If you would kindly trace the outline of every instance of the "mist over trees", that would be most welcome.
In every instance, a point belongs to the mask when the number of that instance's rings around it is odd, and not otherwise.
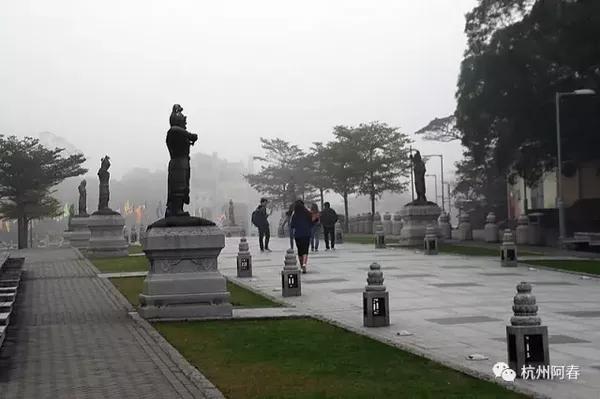
[[[372,122],[354,127],[346,126],[336,126],[333,130],[333,140],[327,143],[315,143],[308,153],[297,146],[279,138],[273,139],[261,138],[262,147],[265,152],[264,156],[255,158],[263,162],[261,169],[258,173],[245,176],[250,185],[259,192],[270,198],[274,204],[285,209],[297,198],[301,198],[306,202],[320,200],[322,205],[324,192],[331,191],[341,196],[344,202],[344,211],[346,223],[349,215],[349,195],[354,194],[365,195],[369,198],[372,218],[376,210],[376,201],[381,198],[384,192],[394,192],[398,193],[406,191],[410,172],[410,165],[408,145],[410,141],[407,135],[401,133],[399,129],[380,122]]]

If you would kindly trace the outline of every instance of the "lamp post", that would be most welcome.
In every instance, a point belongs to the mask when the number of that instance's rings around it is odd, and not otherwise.
[[[438,192],[437,179],[437,175],[435,174],[427,174],[424,176],[429,177],[433,177],[434,179],[435,201],[437,201],[438,197]],[[442,187],[442,192],[443,190],[443,185]]]
[[[562,245],[563,241],[566,237],[566,229],[563,196],[563,186],[561,182],[562,178],[562,157],[561,142],[560,119],[560,100],[562,97],[582,95],[596,95],[595,91],[591,89],[580,89],[570,92],[557,92],[555,100],[556,108],[556,122],[557,144],[557,174],[556,178],[557,190],[557,205],[559,216],[559,241]]]
[[[445,209],[445,199],[443,187],[444,183],[443,170],[444,169],[443,162],[443,155],[441,154],[432,154],[428,155],[423,155],[426,157],[440,157],[441,165],[441,173],[442,193],[442,210],[444,213]],[[436,200],[437,202],[437,197]]]

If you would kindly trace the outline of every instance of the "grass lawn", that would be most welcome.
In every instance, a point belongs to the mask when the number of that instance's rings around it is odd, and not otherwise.
[[[245,308],[279,307],[283,305],[271,301],[267,298],[245,289],[235,284],[228,281],[227,284],[227,288],[231,295],[230,298],[231,302],[234,307]],[[124,277],[120,278],[111,278],[110,280],[116,287],[128,300],[132,305],[137,307],[139,304],[138,299],[139,294],[142,293],[144,277]]]
[[[578,272],[582,272],[591,274],[600,275],[600,260],[530,260],[523,263],[536,266],[536,265],[548,267],[563,270]]]
[[[482,399],[489,398],[506,399],[527,397],[507,390],[496,384],[485,382],[450,369],[436,363],[331,325],[312,319],[281,319],[277,320],[238,320],[234,321],[153,323],[155,327],[171,344],[221,390],[226,397],[232,399],[275,398],[279,399],[338,398],[441,398]]]
[[[90,261],[103,273],[123,272],[142,271],[149,271],[149,262],[145,256],[136,256],[134,257],[99,258],[90,258]]]
[[[128,248],[128,253],[130,254],[134,254],[143,253],[143,247],[140,245],[130,245]]]

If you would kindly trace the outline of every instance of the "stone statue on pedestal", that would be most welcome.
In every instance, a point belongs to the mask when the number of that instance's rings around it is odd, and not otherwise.
[[[78,185],[79,197],[79,216],[87,216],[87,201],[86,184],[86,180],[82,180],[79,186]]]
[[[178,104],[174,104],[170,118],[170,123],[171,127],[168,131],[166,141],[170,156],[170,160],[168,168],[168,188],[167,207],[165,217],[182,216],[189,216],[189,212],[184,212],[183,206],[190,203],[190,188],[189,184],[190,176],[190,146],[194,144],[199,137],[195,134],[191,133],[186,130],[187,124],[186,116],[182,114],[183,108]]]
[[[109,185],[110,174],[108,171],[111,165],[109,156],[105,156],[105,157],[101,159],[101,166],[98,172],[99,182],[99,196],[98,211],[108,210],[110,209],[108,205],[110,196]]]

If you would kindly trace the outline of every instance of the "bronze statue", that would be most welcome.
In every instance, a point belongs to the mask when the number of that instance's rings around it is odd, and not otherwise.
[[[417,194],[417,199],[413,202],[420,203],[427,203],[426,194],[425,196],[426,191],[425,178],[426,169],[424,161],[422,159],[419,151],[415,151],[417,152],[411,158],[413,164],[414,182],[415,190]]]
[[[79,197],[79,216],[87,216],[87,205],[86,180],[82,180],[79,186],[78,185]]]
[[[229,205],[228,213],[229,225],[233,226],[234,225],[235,225],[234,209],[234,205],[232,200],[230,198]]]
[[[199,137],[195,134],[191,133],[186,130],[187,123],[186,116],[182,114],[183,108],[178,104],[174,104],[170,118],[170,128],[167,133],[166,142],[170,156],[170,160],[168,168],[168,191],[166,212],[164,217],[189,216],[189,213],[183,211],[183,206],[190,203],[190,187],[189,183],[190,177],[190,146],[194,144]]]

